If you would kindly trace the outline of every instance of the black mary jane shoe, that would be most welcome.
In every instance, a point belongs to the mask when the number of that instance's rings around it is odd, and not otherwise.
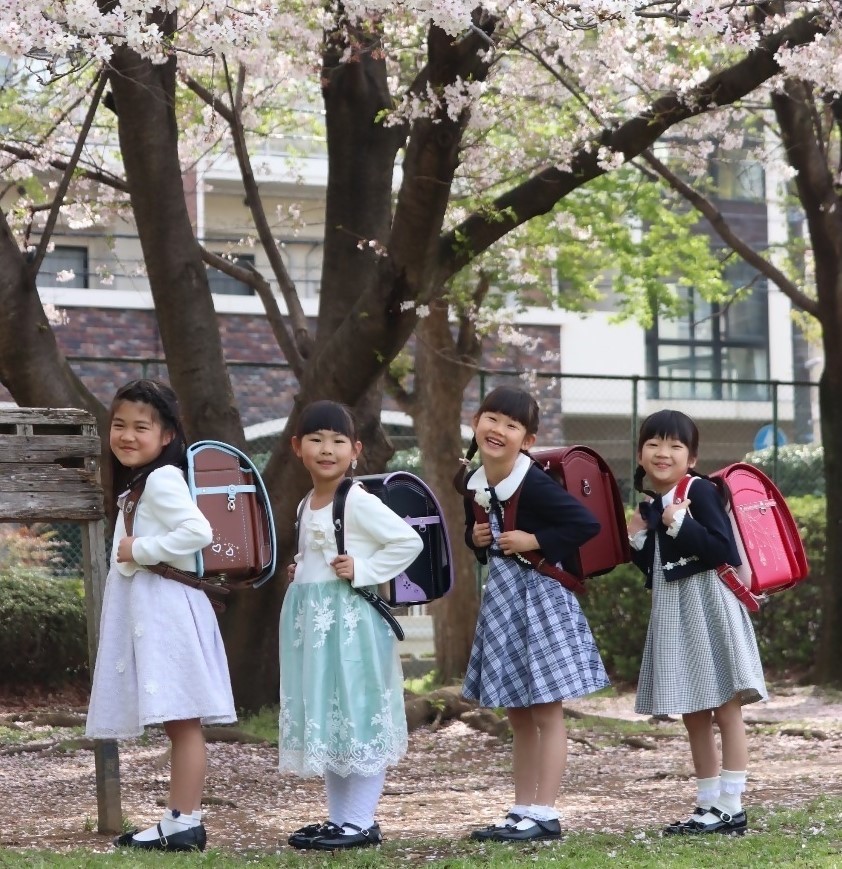
[[[522,820],[522,816],[516,813],[509,812],[506,816],[504,824],[494,824],[471,832],[469,838],[476,841],[487,841],[491,839],[496,832],[513,826]]]
[[[342,826],[352,828],[358,832],[351,834],[345,834],[340,827],[338,835],[326,835],[314,837],[309,847],[316,850],[335,850],[378,845],[382,843],[382,835],[379,825],[375,823],[367,829],[363,829],[354,824],[346,823]]]
[[[343,829],[329,821],[318,823],[312,823],[296,830],[287,838],[287,843],[291,846],[298,849],[307,849],[311,848],[313,839],[320,836],[328,836],[341,835]]]
[[[112,841],[115,847],[127,847],[131,846],[131,841],[134,835],[140,832],[140,828],[135,828],[130,831],[123,833]]]
[[[159,822],[157,826],[158,838],[149,840],[141,841],[131,838],[127,843],[129,847],[141,850],[156,850],[172,852],[193,851],[204,851],[207,839],[205,829],[202,824],[165,836]]]
[[[533,841],[541,840],[558,839],[562,836],[559,819],[539,820],[532,818],[523,818],[523,820],[531,820],[534,825],[526,829],[519,829],[515,826],[499,828],[489,837],[489,841],[504,842]]]
[[[717,834],[743,836],[747,829],[747,816],[745,810],[733,815],[714,806],[713,806],[707,810],[696,807],[694,811],[694,816],[683,822],[679,822],[666,826],[663,831],[664,835],[684,835]],[[720,820],[705,825],[695,818],[703,816],[707,812],[714,814]]]

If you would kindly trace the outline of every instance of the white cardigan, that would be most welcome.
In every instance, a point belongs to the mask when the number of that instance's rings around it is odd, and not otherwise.
[[[392,580],[412,564],[423,549],[423,543],[417,531],[388,507],[376,496],[368,492],[361,485],[353,485],[347,494],[344,514],[344,540],[347,553],[354,558],[354,587],[377,585]],[[338,555],[334,536],[330,535],[321,548],[326,562],[330,563]],[[299,529],[299,546],[303,544],[306,535]],[[298,563],[302,556],[299,551],[294,560]],[[302,503],[307,502],[313,493],[308,493]]]
[[[112,561],[122,575],[130,577],[145,566],[163,562],[187,571],[196,572],[195,553],[211,543],[213,535],[210,524],[193,501],[183,474],[180,469],[172,465],[166,465],[155,470],[148,476],[144,490],[137,504],[134,528],[136,536],[132,546],[133,561],[117,563],[116,558],[118,542],[126,536],[124,517],[121,509],[115,526]]]

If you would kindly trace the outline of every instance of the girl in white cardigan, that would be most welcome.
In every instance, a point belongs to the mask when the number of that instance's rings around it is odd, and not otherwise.
[[[135,848],[174,851],[205,849],[206,835],[200,812],[207,760],[201,723],[229,723],[236,720],[226,656],[214,611],[205,593],[143,569],[161,562],[189,571],[196,571],[195,554],[212,540],[211,526],[192,500],[184,476],[185,439],[174,392],[167,385],[151,380],[138,380],[121,387],[111,406],[110,445],[115,461],[114,490],[120,510],[114,533],[111,564],[105,590],[96,663],[86,729],[89,737],[115,739],[139,736],[146,725],[162,724],[172,744],[169,801],[161,820],[147,829],[124,834],[114,844]],[[122,509],[129,491],[146,482],[136,508],[133,537],[127,536]]]
[[[397,576],[415,560],[423,547],[418,533],[374,495],[355,484],[348,493],[344,511],[344,543],[348,554],[338,553],[333,520],[333,500],[338,487],[362,450],[349,410],[333,401],[320,401],[303,409],[291,444],[312,478],[313,488],[301,505],[297,554],[289,572],[292,579],[283,603],[280,627],[280,771],[325,778],[328,821],[311,823],[294,832],[287,841],[295,848],[333,850],[378,844],[382,837],[374,816],[384,784],[386,767],[395,764],[407,750],[407,729],[404,710],[402,671],[395,636],[376,609],[352,589],[381,583]]]

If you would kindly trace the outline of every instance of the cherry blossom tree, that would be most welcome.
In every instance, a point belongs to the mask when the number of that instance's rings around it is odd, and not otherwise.
[[[741,101],[766,82],[780,80],[783,63],[806,65],[816,82],[839,62],[839,9],[831,0],[791,4],[593,0],[577,4],[499,0],[478,8],[462,0],[325,3],[303,0],[288,9],[242,0],[236,4],[5,3],[0,14],[0,50],[22,64],[45,63],[50,93],[67,92],[63,121],[39,137],[5,137],[6,171],[69,179],[66,193],[43,186],[8,230],[8,254],[19,266],[0,281],[3,302],[31,294],[34,269],[27,237],[46,211],[82,201],[82,183],[124,191],[138,228],[173,383],[184,402],[190,434],[240,441],[242,432],[224,366],[203,261],[255,286],[300,388],[289,426],[307,401],[328,396],[358,408],[374,468],[389,451],[376,425],[382,377],[418,324],[418,308],[436,306],[452,279],[529,221],[554,213],[564,198],[643,153],[674,126]],[[262,206],[249,143],[266,130],[292,123],[321,94],[329,165],[321,301],[316,327],[310,331]],[[239,161],[257,238],[267,252],[285,309],[280,311],[264,276],[217,259],[196,242],[183,201],[179,171],[200,149],[229,148]],[[275,696],[277,606],[283,591],[278,582],[263,598],[241,596],[224,619],[238,704],[253,709]],[[97,76],[107,78],[120,146],[120,165],[106,160],[108,119],[97,142],[99,161],[80,153],[74,166],[66,143],[82,139],[81,107],[95,105]],[[306,483],[290,456],[287,431],[270,459],[265,476],[278,508],[283,548],[290,552],[293,506]],[[19,402],[32,403],[33,389],[17,382],[7,356],[0,359],[0,374]],[[21,319],[0,321],[9,335],[45,325],[31,308]],[[67,364],[56,354],[38,359],[42,371],[61,371]],[[628,287],[632,307],[641,285]]]

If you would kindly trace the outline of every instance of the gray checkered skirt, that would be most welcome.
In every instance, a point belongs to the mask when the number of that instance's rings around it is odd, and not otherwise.
[[[463,688],[463,695],[485,707],[521,707],[581,697],[607,686],[609,682],[589,626],[574,594],[558,583],[512,557],[491,556],[489,578],[484,590],[476,631]]]
[[[659,549],[656,543],[652,595],[652,607],[639,678],[635,708],[638,713],[653,715],[675,715],[717,708],[737,696],[743,705],[767,699],[765,682],[754,631],[748,612],[712,569],[683,579],[665,582]]]

